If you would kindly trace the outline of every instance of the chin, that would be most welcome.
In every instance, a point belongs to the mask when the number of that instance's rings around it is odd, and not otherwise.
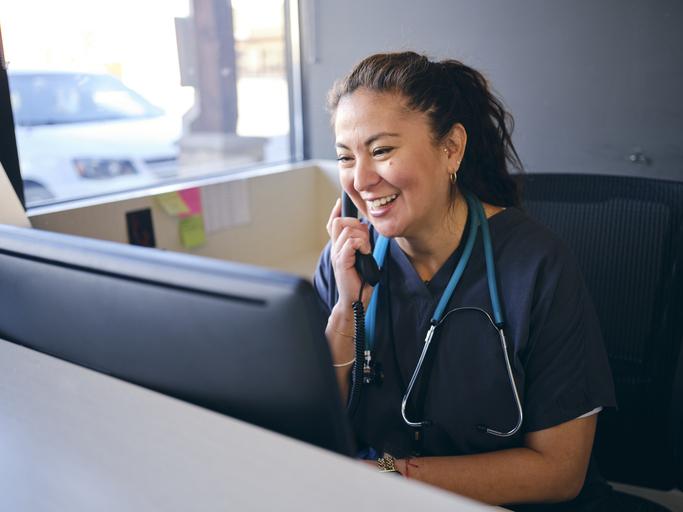
[[[394,238],[402,236],[403,230],[398,227],[395,223],[391,222],[387,222],[382,219],[369,219],[375,230],[381,235],[387,238]]]

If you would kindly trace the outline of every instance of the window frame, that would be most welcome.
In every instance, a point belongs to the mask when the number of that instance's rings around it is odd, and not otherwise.
[[[2,31],[0,26],[0,161],[24,209],[26,210],[24,198],[23,182],[21,177],[16,139],[13,113],[10,99],[9,82],[2,38]]]
[[[19,160],[13,112],[11,105],[8,74],[2,43],[2,34],[0,29],[0,160],[24,208],[29,215],[54,211],[64,211],[96,204],[100,204],[153,195],[164,192],[181,190],[199,182],[212,182],[226,175],[251,171],[255,169],[281,166],[283,162],[249,164],[204,177],[200,176],[172,179],[152,185],[70,199],[59,199],[34,205],[25,205],[23,182]],[[288,88],[289,126],[289,141],[290,155],[287,163],[304,161],[302,78],[299,13],[299,0],[283,0],[286,76]]]

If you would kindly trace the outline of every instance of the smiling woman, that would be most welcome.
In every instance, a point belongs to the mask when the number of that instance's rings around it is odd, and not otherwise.
[[[332,89],[329,100],[336,140],[340,183],[368,222],[341,216],[337,203],[327,224],[330,240],[321,257],[314,282],[328,319],[327,334],[343,395],[348,392],[352,364],[361,365],[350,342],[360,285],[363,307],[368,307],[366,359],[373,361],[381,376],[364,387],[352,420],[363,458],[376,458],[403,474],[489,503],[536,510],[586,510],[608,505],[610,489],[590,462],[597,412],[615,404],[610,372],[596,317],[577,265],[561,241],[518,209],[517,191],[508,169],[522,167],[511,140],[511,119],[480,73],[457,61],[432,62],[415,52],[370,55]],[[375,258],[382,263],[382,278],[374,288],[363,286],[355,269],[356,251],[370,253],[374,247]]]

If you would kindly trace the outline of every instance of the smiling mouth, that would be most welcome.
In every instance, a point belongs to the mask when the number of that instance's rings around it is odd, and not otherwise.
[[[366,201],[371,210],[372,209],[377,209],[394,201],[398,196],[398,194],[393,194],[387,196],[370,201]]]

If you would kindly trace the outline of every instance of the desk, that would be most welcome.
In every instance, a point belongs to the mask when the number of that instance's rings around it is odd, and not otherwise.
[[[477,511],[493,509],[452,494],[390,475],[382,475],[361,464],[338,455],[4,341],[0,340],[0,510],[61,511],[201,511],[206,510],[359,511],[384,510]]]

